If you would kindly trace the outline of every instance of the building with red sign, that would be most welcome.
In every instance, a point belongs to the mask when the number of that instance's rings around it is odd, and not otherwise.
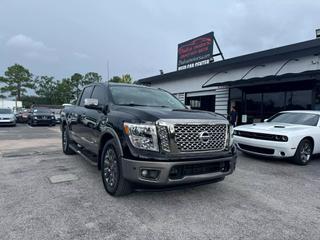
[[[183,102],[195,109],[213,111],[222,114],[227,115],[231,106],[235,106],[239,114],[239,124],[257,122],[261,121],[280,111],[285,110],[312,109],[320,110],[320,38],[316,39],[276,48],[249,54],[207,64],[196,67],[145,78],[138,81],[138,83],[164,89],[174,94]]]

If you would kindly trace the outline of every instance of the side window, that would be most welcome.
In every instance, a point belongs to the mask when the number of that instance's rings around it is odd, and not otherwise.
[[[107,100],[107,93],[106,89],[100,86],[95,86],[94,90],[93,91],[92,98],[98,99],[99,106],[101,103],[101,105],[105,105]]]
[[[92,88],[94,87],[87,87],[83,90],[79,106],[84,106],[84,102],[86,98],[90,98],[91,96]]]

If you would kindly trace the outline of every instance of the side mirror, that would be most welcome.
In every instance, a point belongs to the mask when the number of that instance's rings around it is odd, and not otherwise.
[[[90,98],[86,98],[84,101],[84,107],[88,108],[89,109],[95,109],[99,108],[98,106],[99,102],[98,104],[98,99]]]
[[[92,109],[97,110],[104,111],[104,106],[103,106],[100,104],[99,103],[98,99],[90,98],[86,99],[85,99],[84,103],[84,107],[88,109]]]
[[[190,110],[191,110],[191,106],[190,105],[186,105],[186,108]]]
[[[264,122],[267,122],[268,120],[269,119],[264,119]]]

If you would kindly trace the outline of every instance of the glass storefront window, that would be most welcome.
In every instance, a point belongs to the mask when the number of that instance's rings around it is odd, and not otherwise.
[[[230,91],[230,98],[233,99],[241,99],[242,97],[242,90],[238,88],[231,88]]]
[[[302,90],[298,91],[293,91],[287,92],[286,101],[286,110],[310,110],[311,108],[312,90]]]
[[[271,92],[267,93],[263,93],[263,114],[264,118],[268,118],[273,115],[285,109],[285,92]]]
[[[261,120],[261,112],[262,94],[260,93],[254,93],[250,94],[247,94],[246,97],[246,109],[247,119],[249,123],[254,122],[260,122]]]

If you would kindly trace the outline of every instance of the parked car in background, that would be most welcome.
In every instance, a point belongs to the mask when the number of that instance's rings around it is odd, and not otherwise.
[[[62,103],[63,109],[61,109],[60,116],[60,117],[62,120],[65,116],[65,110],[74,106],[75,105],[69,104],[65,104],[67,103],[63,104]]]
[[[61,123],[63,152],[67,154],[78,153],[97,165],[101,171],[102,181],[107,192],[112,195],[122,195],[130,193],[132,189],[139,185],[148,188],[167,188],[190,184],[195,185],[211,183],[221,181],[228,175],[233,173],[236,163],[236,152],[233,144],[230,126],[226,118],[212,112],[187,109],[181,102],[169,93],[163,90],[142,86],[110,83],[89,85],[83,89],[77,105],[63,110],[65,114]]]
[[[281,158],[293,158],[294,162],[300,165],[307,165],[313,154],[317,154],[320,153],[320,125],[319,121],[320,113],[319,111],[284,111],[275,115],[268,119],[263,123],[257,123],[239,126],[234,129],[234,141],[238,149],[246,153],[257,155]]]
[[[56,122],[55,120],[56,124],[60,124],[61,122],[61,113],[62,109],[51,109],[52,113],[54,114],[55,118]]]
[[[49,108],[39,107],[35,107],[37,108],[32,108],[28,117],[28,124],[32,126],[39,125],[45,125],[54,126],[56,123],[55,117],[51,110]]]
[[[9,108],[0,108],[0,126],[6,125],[9,126],[16,126],[16,119],[15,115],[11,109]]]
[[[29,111],[31,110],[27,109],[20,109],[16,114],[16,121],[19,123],[27,123],[28,119]]]

